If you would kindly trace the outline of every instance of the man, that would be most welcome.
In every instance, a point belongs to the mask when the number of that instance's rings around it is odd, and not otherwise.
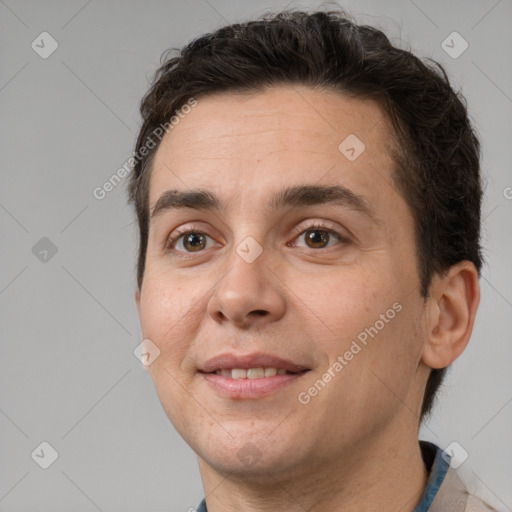
[[[229,26],[192,41],[178,56],[166,58],[141,106],[142,120],[129,192],[139,220],[140,238],[136,300],[151,376],[163,408],[178,432],[197,454],[206,498],[197,510],[210,512],[272,510],[303,511],[438,511],[493,510],[465,491],[446,454],[434,444],[417,441],[420,422],[430,411],[445,369],[462,353],[470,337],[479,301],[481,186],[479,172],[479,145],[461,98],[452,90],[442,67],[428,66],[410,53],[393,47],[381,31],[352,23],[342,12],[286,12],[248,23]]]

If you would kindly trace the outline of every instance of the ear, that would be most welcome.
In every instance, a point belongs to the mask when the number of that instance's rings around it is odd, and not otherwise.
[[[463,261],[453,265],[444,276],[436,276],[431,286],[428,300],[428,316],[426,326],[427,330],[422,357],[422,362],[431,368],[444,368],[450,365],[464,350],[470,338],[480,298],[480,289],[478,279],[478,273],[473,263],[468,261]]]

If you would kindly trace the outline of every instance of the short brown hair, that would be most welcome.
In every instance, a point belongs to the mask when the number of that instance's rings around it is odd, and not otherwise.
[[[411,209],[415,223],[415,237],[422,297],[427,298],[433,274],[446,272],[449,267],[463,259],[473,262],[480,276],[482,262],[480,234],[482,189],[480,174],[480,144],[469,119],[464,96],[453,90],[443,67],[433,60],[421,60],[409,51],[394,47],[384,33],[376,28],[355,24],[342,10],[310,13],[287,10],[277,13],[267,14],[256,20],[227,26],[197,38],[180,50],[168,50],[150,88],[141,102],[142,125],[136,144],[136,154],[151,140],[154,130],[168,122],[188,100],[210,93],[229,92],[256,92],[278,84],[300,84],[315,87],[329,87],[351,97],[376,99],[388,115],[394,129],[393,137],[398,149],[393,156],[396,164],[393,181]],[[149,185],[152,159],[158,147],[158,143],[134,164],[129,184],[129,201],[134,204],[139,224],[140,240],[136,280],[140,289],[143,280],[149,228]],[[422,408],[422,418],[430,412],[435,396],[444,376],[445,369],[433,369],[427,382]]]

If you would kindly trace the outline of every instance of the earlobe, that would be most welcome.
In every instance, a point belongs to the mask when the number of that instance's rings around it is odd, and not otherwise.
[[[422,362],[431,368],[444,368],[450,365],[463,351],[467,345],[471,335],[480,298],[480,293],[477,270],[472,262],[463,261],[451,266],[446,275],[436,277],[431,287],[431,292],[429,297],[426,338],[422,356]]]

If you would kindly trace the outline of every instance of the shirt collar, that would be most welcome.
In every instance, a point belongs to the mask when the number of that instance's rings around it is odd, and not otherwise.
[[[419,441],[422,455],[426,468],[429,473],[428,481],[421,498],[418,504],[413,512],[427,512],[429,509],[444,479],[449,468],[450,456],[435,444],[425,441]]]

